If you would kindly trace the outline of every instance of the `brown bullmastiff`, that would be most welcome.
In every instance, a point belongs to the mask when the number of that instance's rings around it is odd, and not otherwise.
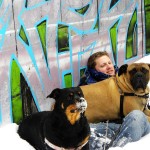
[[[87,101],[88,105],[88,107],[86,111],[86,116],[89,122],[93,123],[105,120],[110,120],[119,119],[124,116],[125,116],[130,112],[133,110],[140,110],[144,112],[147,116],[149,121],[150,121],[150,111],[146,106],[148,99],[149,95],[149,91],[148,84],[150,76],[150,64],[142,63],[134,63],[128,65],[126,64],[122,65],[119,70],[115,77],[112,77],[108,79],[90,85],[80,86],[84,95],[84,97]]]

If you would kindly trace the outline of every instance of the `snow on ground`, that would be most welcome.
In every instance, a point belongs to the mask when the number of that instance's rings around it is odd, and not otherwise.
[[[149,145],[150,138],[150,134],[149,134],[145,136],[140,139],[139,141],[135,142],[129,143],[123,147],[121,148],[122,147],[109,148],[109,150],[144,150],[142,149],[147,150],[149,150],[150,148],[150,143]]]
[[[139,62],[150,63],[150,55],[146,56],[142,58],[135,62]]]
[[[35,150],[29,143],[22,139],[21,139],[17,133],[18,125],[14,123],[10,123],[12,124],[8,124],[0,128],[0,149],[3,150]]]
[[[0,127],[0,149],[3,150],[35,150],[31,145],[24,140],[20,138],[18,134],[17,133],[18,125],[14,123],[10,123],[2,127]],[[142,149],[146,150],[150,149],[150,143],[149,145],[150,139],[150,134],[149,134],[145,136],[138,141],[136,142],[129,143],[123,147],[122,148],[118,147],[108,149],[110,150],[131,150],[135,149],[138,150],[142,150]],[[149,55],[137,61],[137,62],[141,62],[150,63],[150,55]],[[149,84],[150,86],[150,83]]]
[[[0,149],[3,150],[36,150],[30,145],[29,144],[29,143],[19,137],[19,136],[16,132],[18,127],[19,126],[14,123],[10,123],[12,124],[9,124],[5,126],[0,128]],[[123,147],[122,148],[118,147],[113,148],[109,148],[109,150],[134,150],[132,149],[138,150],[142,150],[144,147],[144,150],[148,150],[150,146],[149,142],[150,140],[150,134],[149,134],[145,136],[140,140],[136,142],[129,143]]]

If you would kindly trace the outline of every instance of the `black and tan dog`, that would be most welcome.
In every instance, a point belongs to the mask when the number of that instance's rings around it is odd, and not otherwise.
[[[148,84],[150,77],[150,64],[140,63],[135,63],[127,65],[127,64],[121,66],[118,73],[116,77],[112,77],[103,81],[94,84],[82,86],[79,88],[81,88],[84,95],[84,97],[87,101],[88,105],[88,107],[85,114],[89,122],[98,122],[104,120],[111,120],[118,119],[126,115],[133,110],[140,110],[144,112],[147,116],[149,121],[150,121],[150,110],[145,107],[149,96],[148,97],[149,91]]]
[[[53,149],[57,150],[66,149],[89,149],[88,138],[89,140],[90,132],[90,128],[86,118],[84,114],[87,107],[87,103],[85,99],[83,98],[83,94],[80,88],[68,88],[64,89],[54,89],[50,95],[47,96],[56,100],[55,107],[54,105],[54,110],[50,112],[48,111],[43,112],[39,112],[30,116],[23,120],[19,126],[18,131],[19,136],[29,142],[32,146],[38,150],[49,150]]]

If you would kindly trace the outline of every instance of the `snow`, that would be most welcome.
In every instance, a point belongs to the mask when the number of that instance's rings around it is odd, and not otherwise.
[[[18,125],[14,123],[12,123],[7,125],[6,125],[0,128],[0,144],[1,150],[36,150],[30,145],[29,144],[29,143],[24,140],[20,138],[16,131],[17,131]],[[150,138],[150,134],[149,134],[145,136],[140,140],[136,142],[129,143],[123,147],[121,148],[122,147],[109,148],[109,150],[131,150],[135,149],[138,150],[142,150],[144,148],[146,150],[148,150],[150,146],[149,144]]]
[[[14,123],[11,123],[4,126],[0,127],[0,149],[3,150],[35,150],[29,143],[22,139],[21,139],[17,133],[18,125]],[[109,148],[109,150],[134,150],[132,149],[142,150],[144,148],[146,150],[150,149],[149,146],[150,148],[149,140],[150,142],[150,134],[148,134],[140,139],[139,141],[135,142],[129,143],[123,147],[121,148],[122,147]],[[142,62],[149,63],[150,61],[150,54],[149,56],[145,56],[145,57],[137,61],[138,62]],[[149,84],[150,86],[150,83]]]
[[[130,143],[129,143],[123,147],[122,148],[120,147],[109,148],[109,150],[135,150],[133,149],[138,150],[142,150],[142,149],[146,150],[150,149],[150,143],[149,145],[150,138],[150,134],[147,135],[143,137],[138,141]]]
[[[18,134],[17,133],[18,125],[14,123],[9,123],[11,124],[8,124],[0,128],[0,149],[3,150],[35,150],[28,142],[20,138]]]

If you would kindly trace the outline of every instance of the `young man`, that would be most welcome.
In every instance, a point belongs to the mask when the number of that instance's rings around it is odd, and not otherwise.
[[[118,67],[116,65],[114,66],[107,52],[103,51],[105,52],[99,52],[95,53],[89,57],[87,64],[87,69],[84,76],[82,77],[80,81],[80,85],[82,85],[91,84],[96,82],[101,81],[110,77],[114,75],[115,75],[116,72],[118,72]]]
[[[107,121],[93,124],[90,124],[91,128],[90,149],[91,150],[101,150],[106,149],[110,146],[115,147],[117,146],[122,147],[126,144],[130,142],[133,142],[138,140],[142,137],[150,132],[150,124],[147,119],[144,113],[138,110],[135,110],[131,112],[122,120],[122,123],[118,123],[117,121],[111,122]],[[83,85],[90,84],[104,80],[116,74],[118,70],[118,67],[113,65],[113,64],[107,52],[103,51],[105,52],[99,52],[95,53],[89,57],[87,65],[87,69],[84,76],[80,81],[80,85]]]

